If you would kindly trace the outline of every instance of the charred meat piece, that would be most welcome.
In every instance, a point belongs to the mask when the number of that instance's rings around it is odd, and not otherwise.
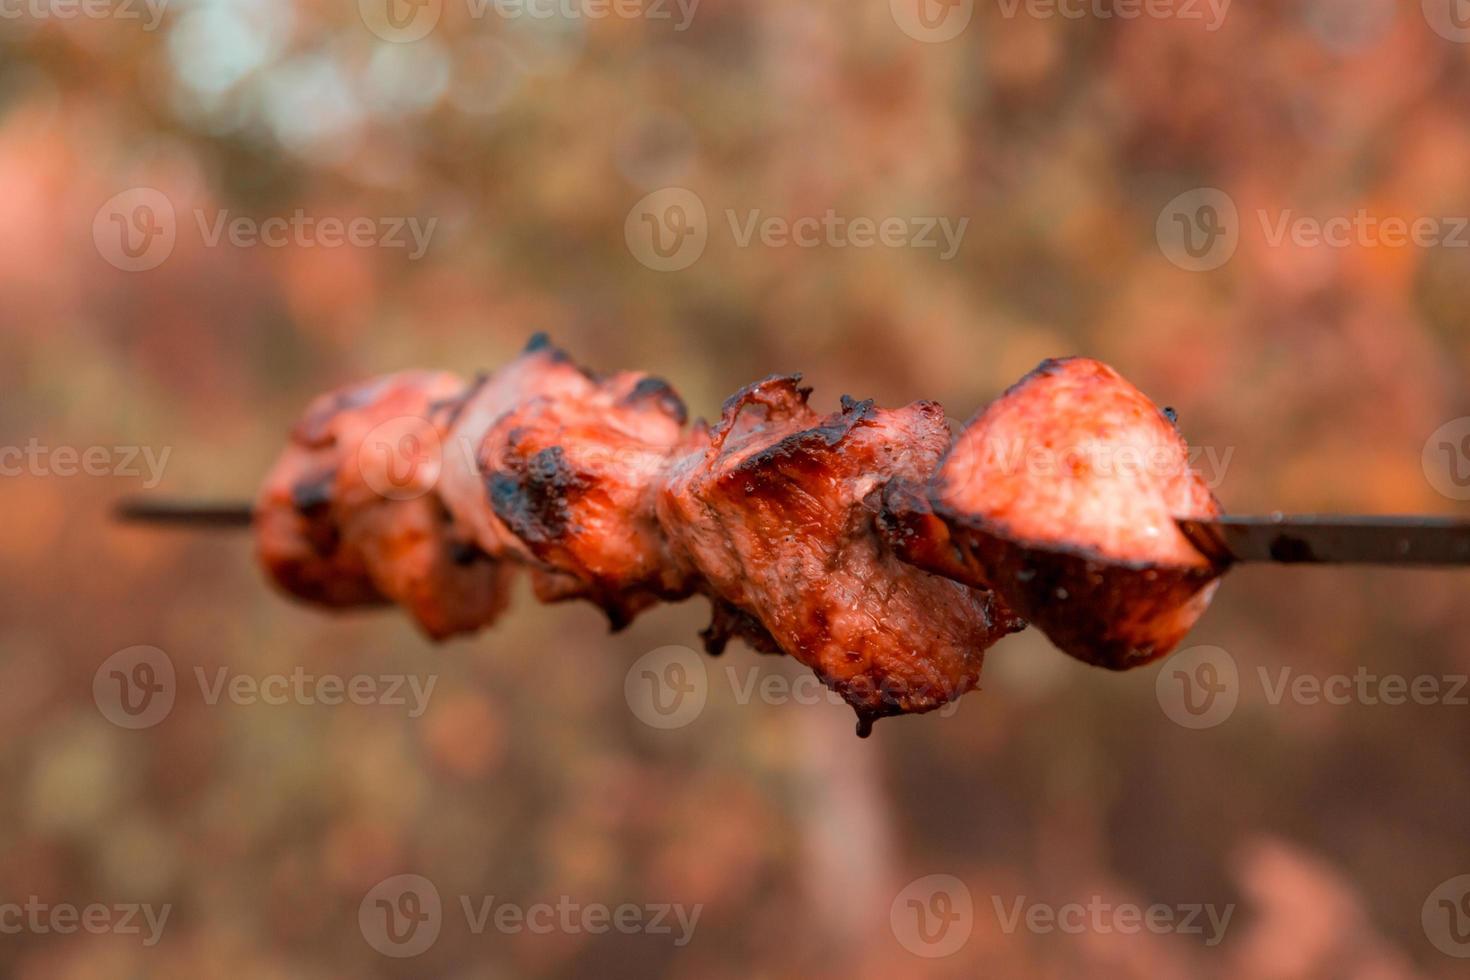
[[[269,575],[288,593],[315,603],[337,607],[368,606],[396,602],[404,606],[429,636],[439,639],[487,626],[505,608],[511,570],[455,540],[449,516],[432,489],[440,471],[442,441],[450,418],[467,391],[461,378],[443,372],[409,371],[344,388],[316,399],[292,431],[290,442],[265,481],[254,511],[258,554]]]
[[[1188,447],[1170,418],[1109,366],[1082,357],[1046,361],[969,422],[936,476],[930,492],[935,514],[947,525],[967,580],[991,585],[1012,608],[1042,629],[1061,650],[1089,663],[1120,670],[1140,665],[1169,653],[1205,610],[1221,571],[1187,541],[1174,522],[1175,517],[1213,518],[1222,512],[1216,499],[1189,465]]]
[[[778,648],[811,667],[858,712],[860,734],[885,715],[932,710],[976,687],[985,649],[1019,624],[988,594],[906,564],[888,549],[873,527],[883,485],[896,478],[918,482],[932,474],[950,441],[941,407],[928,401],[889,411],[844,397],[841,410],[825,418],[810,408],[798,376],[772,377],[743,389],[725,403],[720,423],[708,433],[697,429],[691,450],[673,465],[658,498],[658,517],[675,548],[706,578],[708,591],[744,616],[743,621],[724,608],[714,638],[761,629]]]
[[[491,428],[502,418],[538,396],[554,399],[581,396],[595,381],[563,351],[553,346],[544,334],[537,334],[517,358],[493,374],[479,378],[453,419],[446,438],[443,467],[437,488],[460,533],[492,558],[530,558],[529,551],[497,516],[489,503],[485,475],[479,467],[478,450]],[[547,583],[548,594],[578,595],[576,583]]]
[[[534,397],[505,415],[490,429],[478,451],[481,472],[496,516],[540,562],[582,584],[578,594],[602,605],[614,629],[623,628],[637,613],[659,601],[683,599],[693,592],[696,578],[688,567],[672,559],[655,512],[655,495],[675,447],[681,443],[686,415],[684,404],[664,381],[638,373],[622,373],[554,394]]]

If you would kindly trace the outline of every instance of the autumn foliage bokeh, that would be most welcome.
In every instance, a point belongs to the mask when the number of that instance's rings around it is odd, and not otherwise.
[[[1218,31],[1178,19],[1010,16],[984,1],[961,36],[940,44],[908,37],[881,0],[703,0],[684,31],[669,20],[472,18],[452,2],[428,38],[396,45],[373,35],[350,0],[176,0],[153,31],[120,20],[0,19],[0,445],[169,447],[161,496],[248,497],[310,396],[345,381],[407,366],[491,370],[541,329],[594,369],[640,368],[669,378],[699,416],[741,385],[776,371],[801,371],[826,409],[844,392],[890,404],[937,398],[960,421],[1047,355],[1100,357],[1177,414],[1191,443],[1230,455],[1217,492],[1229,511],[1468,512],[1427,480],[1420,455],[1432,431],[1470,412],[1470,248],[1273,245],[1254,215],[1470,215],[1470,49],[1431,30],[1417,0],[1285,0],[1233,5]],[[1470,870],[1470,708],[1268,702],[1259,673],[1457,675],[1470,672],[1470,580],[1461,572],[1249,568],[1233,572],[1187,645],[1221,646],[1238,663],[1245,690],[1229,722],[1201,732],[1175,725],[1156,700],[1156,667],[1118,676],[1071,662],[1032,630],[994,648],[983,687],[950,716],[887,720],[861,742],[843,705],[740,703],[726,672],[799,673],[738,645],[711,666],[710,705],[692,725],[667,733],[639,724],[624,699],[624,671],[649,649],[696,642],[704,601],[657,609],[615,636],[590,606],[538,607],[526,591],[492,633],[434,648],[395,613],[330,618],[282,599],[261,580],[244,536],[150,532],[109,523],[111,501],[143,489],[137,478],[26,474],[0,482],[0,899],[171,903],[165,939],[146,949],[132,936],[0,935],[0,972],[18,977],[829,976],[1384,978],[1465,976],[1425,935],[1420,908],[1437,884]],[[452,920],[431,950],[412,961],[380,957],[358,931],[359,900],[385,876],[423,873],[446,895],[703,904],[692,943],[650,935],[474,935]],[[436,674],[434,696],[421,718],[389,707],[205,704],[192,677],[230,673]],[[741,246],[725,214],[822,215],[944,216],[969,222],[953,260],[924,249]],[[1227,936],[1005,931],[995,908],[1035,900],[1236,904]],[[437,219],[429,249],[211,246],[193,215],[288,216],[299,209],[316,216]],[[92,674],[111,653],[138,643],[165,649],[180,671],[181,696],[165,722],[136,733],[111,726],[92,701]],[[904,948],[890,927],[890,905],[909,881],[937,872],[960,878],[975,898],[973,933],[959,953],[931,961]],[[1155,222],[1168,201],[1197,186],[1226,190],[1244,217],[1235,257],[1211,272],[1181,270],[1158,245]],[[624,240],[628,211],[649,192],[677,185],[709,209],[709,246],[689,269],[662,273],[641,265]],[[158,268],[130,273],[105,260],[92,235],[99,207],[135,186],[162,192],[178,214],[177,244]]]

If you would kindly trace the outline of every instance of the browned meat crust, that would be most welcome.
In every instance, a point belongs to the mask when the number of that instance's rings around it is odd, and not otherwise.
[[[437,447],[466,389],[454,374],[412,370],[344,388],[316,399],[292,431],[290,443],[266,479],[256,506],[256,540],[260,561],[281,589],[302,599],[331,607],[372,606],[394,601],[405,607],[429,636],[438,639],[490,625],[506,605],[511,569],[455,541],[447,512],[430,490],[439,470]],[[371,441],[407,437],[425,457],[404,470],[390,452],[378,453]]]
[[[1169,653],[1207,607],[1220,571],[1177,530],[1173,517],[1214,517],[1221,512],[1217,501],[1188,463],[1188,448],[1169,417],[1111,368],[1087,358],[1048,360],[971,420],[947,457],[931,489],[934,512],[947,525],[957,554],[941,557],[959,563],[966,580],[987,583],[1066,652],[1090,663],[1114,669],[1136,667]],[[926,568],[941,560],[923,546],[914,548]]]
[[[623,372],[602,380],[585,379],[583,384],[556,397],[536,396],[505,415],[489,430],[477,453],[494,514],[536,559],[582,586],[575,592],[601,605],[614,629],[620,629],[641,611],[661,600],[679,600],[693,593],[696,582],[692,569],[672,559],[655,513],[656,490],[675,446],[681,442],[686,415],[683,403],[664,381],[641,374]]]
[[[710,632],[714,649],[732,632],[744,632],[757,623],[779,647],[813,669],[858,712],[860,733],[885,715],[932,710],[976,687],[985,648],[1018,626],[990,595],[905,564],[886,548],[872,526],[883,484],[896,477],[919,481],[932,472],[950,442],[940,407],[928,401],[889,411],[844,397],[841,410],[824,418],[810,408],[798,376],[776,376],[743,389],[725,403],[720,423],[710,432],[697,431],[690,451],[673,466],[658,496],[658,517],[676,550],[704,576],[708,589],[745,617],[721,610]]]
[[[544,334],[537,334],[518,357],[493,374],[480,378],[458,412],[447,435],[444,465],[437,489],[461,533],[491,557],[527,559],[531,553],[487,504],[487,487],[479,459],[479,449],[491,428],[504,416],[535,398],[577,398],[584,394],[594,381],[563,351],[551,344]],[[553,591],[578,592],[573,583],[563,583]]]

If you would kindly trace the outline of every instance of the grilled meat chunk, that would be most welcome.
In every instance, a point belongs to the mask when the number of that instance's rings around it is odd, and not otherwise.
[[[447,436],[443,468],[437,489],[461,534],[491,557],[529,559],[531,553],[507,527],[488,504],[486,476],[479,467],[478,450],[490,429],[504,416],[537,397],[553,398],[579,397],[594,381],[543,334],[536,334],[518,357],[491,375],[480,377],[454,418]],[[575,582],[546,582],[547,594],[578,594]]]
[[[506,606],[511,569],[461,545],[451,533],[451,519],[432,489],[441,465],[440,447],[449,420],[467,391],[461,378],[443,372],[409,371],[343,388],[315,399],[293,429],[288,446],[267,477],[255,509],[256,544],[260,560],[273,580],[286,592],[315,603],[336,607],[368,606],[396,602],[406,607],[427,635],[439,639],[489,625]]]
[[[941,407],[929,401],[890,411],[844,397],[841,410],[825,418],[810,408],[798,376],[777,376],[744,388],[725,403],[720,422],[709,432],[697,429],[690,451],[673,465],[658,498],[658,517],[675,549],[705,577],[707,590],[745,617],[744,623],[723,609],[715,638],[759,626],[775,645],[811,668],[858,711],[860,733],[866,734],[874,720],[887,715],[932,710],[976,687],[985,648],[1019,625],[992,595],[906,565],[888,549],[873,527],[883,485],[894,478],[922,481],[933,472],[950,441]]]
[[[631,371],[596,381],[586,379],[573,390],[533,397],[500,418],[489,430],[477,453],[494,514],[538,561],[581,584],[577,593],[601,605],[615,630],[624,627],[636,614],[659,601],[683,599],[694,591],[696,577],[688,566],[672,559],[655,512],[655,495],[675,447],[681,442],[686,415],[684,404],[664,381]]]
[[[1060,649],[1086,662],[1114,669],[1132,668],[1167,654],[1205,611],[1221,571],[1190,544],[1174,524],[1174,517],[1212,518],[1222,512],[1216,499],[1189,465],[1188,447],[1170,418],[1109,366],[1084,358],[1047,360],[969,422],[930,487],[934,512],[948,527],[967,581],[991,586],[1016,611],[1038,626]]]

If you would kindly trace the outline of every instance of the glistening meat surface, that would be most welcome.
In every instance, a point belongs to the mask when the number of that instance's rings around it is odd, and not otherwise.
[[[748,386],[726,402],[719,422],[709,433],[696,433],[692,450],[674,466],[658,497],[658,516],[673,545],[704,577],[708,590],[744,616],[746,629],[759,626],[775,645],[811,668],[858,712],[860,732],[885,715],[933,710],[977,685],[985,648],[1020,625],[990,594],[920,570],[891,553],[873,529],[882,487],[890,479],[924,480],[950,445],[942,409],[929,401],[890,411],[844,397],[841,410],[825,418],[809,407],[798,377],[785,375]]]
[[[1120,670],[1152,661],[1170,652],[1208,606],[1220,571],[1179,532],[1174,517],[1211,519],[1222,509],[1189,462],[1188,448],[1171,418],[1109,366],[1084,358],[1047,360],[969,422],[946,459],[932,487],[933,510],[947,525],[957,551],[956,560],[974,582],[990,586],[1065,652],[1093,664]]]

